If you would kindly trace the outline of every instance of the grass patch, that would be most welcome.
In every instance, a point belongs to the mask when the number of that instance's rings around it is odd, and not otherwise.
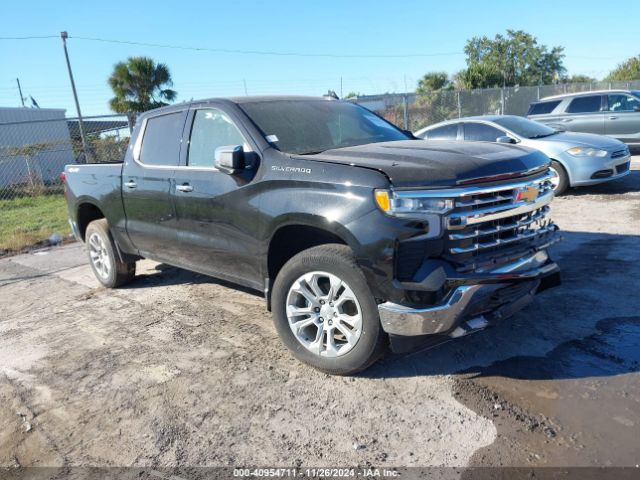
[[[55,194],[53,195],[43,195],[32,197],[23,197],[6,200],[0,200],[0,250],[18,251],[47,239],[51,234],[56,233],[65,236],[70,233],[66,202],[63,196]]]

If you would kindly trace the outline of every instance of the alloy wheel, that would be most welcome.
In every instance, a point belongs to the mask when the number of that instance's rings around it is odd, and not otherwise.
[[[96,271],[102,278],[107,279],[111,270],[109,255],[104,241],[97,233],[93,233],[89,238],[88,242],[90,259]]]
[[[286,313],[291,330],[298,342],[314,354],[325,357],[337,357],[345,354],[354,348],[362,333],[362,310],[354,293],[348,284],[335,275],[327,272],[319,271],[313,271],[300,276],[291,286],[288,293],[286,303]]]

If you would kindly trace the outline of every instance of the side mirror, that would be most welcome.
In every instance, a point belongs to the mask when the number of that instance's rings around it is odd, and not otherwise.
[[[503,135],[505,136],[500,136],[496,138],[496,141],[497,143],[514,144],[518,142],[513,138],[509,136]]]
[[[215,149],[215,159],[214,164],[216,168],[224,173],[232,175],[238,173],[244,169],[245,165],[245,155],[242,146],[236,145],[238,146],[222,146]]]
[[[640,112],[640,105],[636,106],[634,108],[635,113],[636,112]]]

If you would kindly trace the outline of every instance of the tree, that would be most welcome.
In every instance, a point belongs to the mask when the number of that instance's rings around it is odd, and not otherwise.
[[[609,74],[606,78],[607,81],[625,81],[640,80],[640,55],[628,59],[619,65],[613,70]]]
[[[598,81],[594,78],[587,75],[580,74],[576,74],[570,76],[565,79],[566,83],[593,83]]]
[[[493,87],[502,85],[503,77],[502,73],[493,65],[486,63],[477,63],[471,65],[467,68],[460,71],[454,76],[454,83],[458,89],[472,89]]]
[[[522,86],[552,83],[561,79],[565,76],[566,70],[563,65],[563,47],[554,47],[550,49],[545,45],[538,44],[537,39],[524,31],[507,30],[506,36],[498,34],[492,39],[485,36],[481,37],[474,37],[468,40],[464,50],[466,55],[467,69],[459,73],[458,77],[466,88],[486,88],[518,85]]]
[[[420,79],[416,90],[416,94],[420,95],[443,89],[448,89],[453,87],[448,75],[446,72],[429,72]]]
[[[169,88],[173,85],[168,67],[161,63],[156,64],[150,57],[129,57],[126,62],[117,63],[108,81],[115,95],[109,102],[112,110],[119,113],[132,112],[141,112],[166,105],[175,99],[177,92]]]

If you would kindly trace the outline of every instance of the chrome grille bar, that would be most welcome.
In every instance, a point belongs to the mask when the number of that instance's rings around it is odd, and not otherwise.
[[[531,225],[532,223],[543,218],[549,212],[549,207],[545,206],[529,215],[524,215],[519,219],[507,224],[492,226],[494,227],[481,228],[475,229],[470,232],[458,233],[449,234],[449,239],[454,240],[464,240],[499,233]]]
[[[511,237],[505,238],[497,238],[487,242],[478,242],[466,247],[454,247],[449,250],[453,254],[458,254],[475,252],[508,244],[534,238],[534,237],[549,233],[555,232],[557,228],[555,224],[550,224],[536,230],[526,230],[518,233]]]
[[[505,204],[500,204],[470,211],[454,211],[445,218],[445,224],[448,229],[461,229],[469,226],[528,213],[539,209],[549,204],[553,198],[553,190],[542,193],[534,202],[521,201]]]

